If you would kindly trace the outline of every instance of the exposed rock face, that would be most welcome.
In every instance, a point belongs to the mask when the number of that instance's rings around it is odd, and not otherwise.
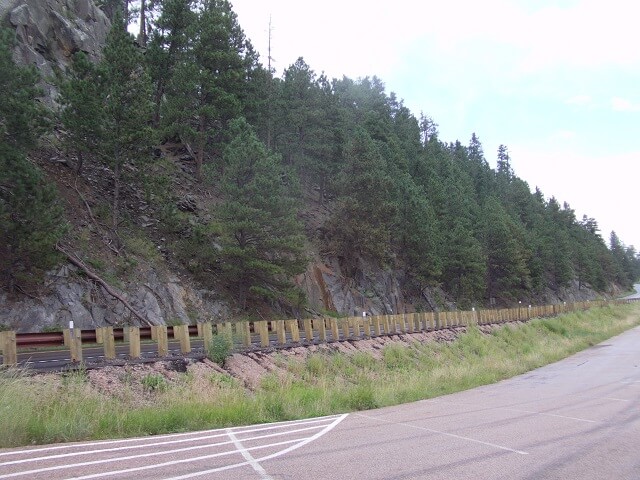
[[[7,326],[18,331],[33,332],[52,326],[66,327],[72,320],[76,327],[86,329],[107,325],[139,324],[138,320],[120,303],[109,295],[100,287],[81,278],[73,266],[63,266],[57,272],[48,274],[48,286],[53,292],[39,299],[27,298],[20,301],[8,301],[7,295],[0,291],[0,321]],[[224,304],[212,298],[209,292],[196,290],[176,277],[169,274],[161,276],[154,270],[149,269],[145,272],[141,272],[136,276],[143,278],[142,282],[133,281],[124,288],[124,295],[133,307],[153,324],[178,323],[191,323],[195,320],[202,321],[213,321],[229,315]]]
[[[0,19],[3,25],[15,28],[17,44],[14,53],[14,59],[18,64],[35,66],[41,74],[40,87],[44,90],[44,102],[53,106],[58,93],[55,83],[57,76],[69,66],[75,52],[83,51],[94,61],[98,59],[110,27],[109,21],[102,11],[96,7],[92,0],[0,0]]]
[[[413,310],[407,303],[401,287],[398,272],[378,268],[361,261],[355,278],[349,278],[342,273],[338,260],[334,258],[314,262],[309,265],[306,272],[297,278],[297,283],[307,295],[309,305],[316,310],[327,310],[349,315],[360,315],[363,310],[374,315],[399,313]]]

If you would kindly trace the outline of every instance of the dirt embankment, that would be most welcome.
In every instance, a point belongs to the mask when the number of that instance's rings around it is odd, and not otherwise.
[[[252,391],[258,388],[263,377],[268,374],[285,375],[286,359],[295,359],[302,360],[315,353],[343,353],[349,355],[359,352],[365,352],[378,359],[382,359],[384,348],[390,345],[410,346],[432,342],[452,342],[467,330],[464,326],[438,331],[386,336],[357,340],[342,341],[323,344],[274,349],[266,351],[258,351],[235,353],[229,357],[223,368],[208,359],[200,361],[182,359],[143,364],[120,366],[109,366],[89,371],[87,375],[91,386],[107,396],[117,398],[129,397],[133,393],[141,404],[153,402],[153,385],[161,383],[166,385],[180,383],[183,373],[188,373],[196,382],[207,381],[215,374],[227,376],[241,383],[247,390]],[[477,328],[484,333],[489,333],[494,329],[502,326],[483,325]],[[149,378],[156,379],[150,386]]]

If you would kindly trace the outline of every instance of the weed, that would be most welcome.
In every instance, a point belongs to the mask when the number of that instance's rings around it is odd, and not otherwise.
[[[231,355],[233,345],[232,340],[226,335],[217,333],[212,335],[212,339],[207,347],[207,357],[214,362],[221,366],[224,366],[225,361]]]
[[[165,377],[160,374],[149,374],[142,378],[141,383],[145,390],[152,392],[160,392],[165,391],[168,387]]]

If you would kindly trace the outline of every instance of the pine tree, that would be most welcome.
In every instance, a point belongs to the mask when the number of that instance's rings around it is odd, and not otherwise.
[[[388,262],[390,251],[392,226],[395,220],[396,208],[392,198],[393,183],[387,174],[385,162],[374,142],[367,132],[362,129],[358,129],[345,151],[346,164],[338,180],[338,189],[340,196],[335,207],[335,214],[328,223],[329,241],[330,248],[345,262],[349,269],[353,269],[359,256],[383,263]]]
[[[102,139],[105,134],[102,130],[102,115],[101,94],[98,76],[96,68],[82,51],[75,55],[67,80],[60,85],[60,103],[62,107],[60,118],[67,131],[66,142],[69,148],[75,152],[78,160],[75,173],[81,174],[85,155],[99,150]]]
[[[175,67],[166,90],[167,102],[165,124],[176,129],[181,139],[194,152],[197,178],[202,180],[204,160],[207,155],[220,156],[216,149],[224,140],[227,123],[241,114],[242,108],[241,99],[246,93],[246,79],[248,67],[255,64],[255,59],[249,55],[255,54],[246,39],[229,2],[225,0],[201,0],[196,3],[197,19],[188,32],[189,38],[189,49]]]
[[[225,170],[221,184],[225,199],[218,212],[222,234],[221,241],[222,249],[221,256],[222,272],[225,283],[239,298],[241,306],[246,307],[249,300],[262,299],[285,300],[293,296],[292,277],[304,271],[303,242],[302,228],[297,218],[296,202],[291,193],[292,186],[288,181],[278,156],[268,152],[244,119],[233,121],[230,128],[232,139],[224,152]]]
[[[119,222],[120,196],[122,185],[123,168],[126,163],[141,165],[153,143],[153,133],[150,128],[152,108],[150,95],[151,91],[150,80],[145,70],[141,53],[135,46],[133,36],[123,29],[117,27],[118,21],[109,33],[103,53],[104,57],[97,69],[99,84],[102,115],[100,119],[101,124],[100,153],[101,157],[112,169],[113,186],[112,199],[112,229],[117,233]]]
[[[43,113],[36,101],[39,92],[36,86],[37,76],[34,69],[19,67],[13,63],[11,53],[14,33],[0,28],[0,281],[11,293],[16,286],[37,278],[40,273],[54,265],[58,259],[54,246],[66,229],[62,216],[62,209],[58,202],[55,188],[45,182],[38,168],[26,158],[25,153],[34,145],[36,134],[40,129]]]

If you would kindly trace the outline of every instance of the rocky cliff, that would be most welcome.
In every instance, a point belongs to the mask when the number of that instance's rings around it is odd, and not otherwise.
[[[84,52],[93,60],[98,60],[101,50],[110,27],[109,21],[102,11],[90,0],[0,0],[0,17],[3,25],[15,29],[17,42],[14,53],[14,59],[18,64],[35,66],[39,72],[45,101],[51,105],[57,97],[56,78],[63,73],[70,64],[73,54],[80,51]]]

